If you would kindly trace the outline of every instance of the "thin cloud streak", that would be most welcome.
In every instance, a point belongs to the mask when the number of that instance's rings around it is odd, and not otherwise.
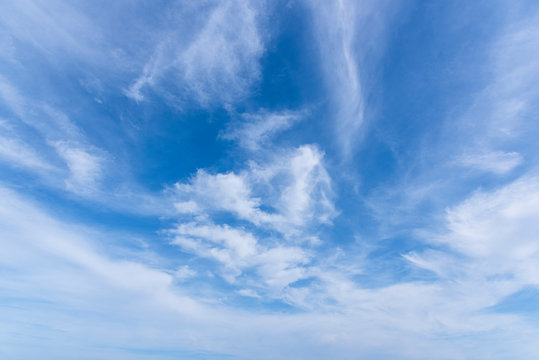
[[[354,1],[341,0],[332,2],[307,1],[307,5],[311,8],[316,37],[320,50],[321,62],[320,66],[325,78],[327,88],[330,95],[331,113],[334,123],[335,138],[343,159],[348,160],[353,156],[361,139],[365,124],[365,113],[366,109],[365,96],[370,92],[371,80],[367,74],[375,69],[375,60],[383,52],[386,33],[392,16],[398,7],[394,3],[390,4],[384,1],[369,1],[358,3]]]

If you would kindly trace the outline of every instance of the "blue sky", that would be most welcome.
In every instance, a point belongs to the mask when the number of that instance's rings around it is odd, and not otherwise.
[[[539,331],[539,121],[539,4],[534,1],[256,1],[91,1],[24,0],[0,3],[0,358],[15,359],[537,359]]]

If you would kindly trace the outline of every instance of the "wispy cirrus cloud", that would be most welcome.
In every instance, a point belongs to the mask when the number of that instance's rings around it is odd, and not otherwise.
[[[120,179],[114,177],[118,175],[114,168],[118,160],[112,158],[109,152],[93,144],[85,132],[78,125],[76,120],[40,99],[25,96],[7,79],[0,75],[0,101],[9,111],[9,117],[0,128],[0,160],[10,167],[36,176],[43,188],[66,191],[96,203],[104,204],[112,208],[130,209],[135,212],[150,213],[164,215],[173,213],[173,205],[163,193],[151,193],[129,180],[125,175]],[[105,183],[109,182],[114,178],[115,191],[111,192],[106,188]],[[132,206],[136,203],[143,206]]]
[[[529,55],[538,49],[537,37],[536,14],[531,12],[526,15],[508,13],[495,33],[479,52],[473,53],[475,59],[481,59],[482,69],[489,73],[476,82],[479,89],[465,90],[456,98],[466,104],[456,115],[451,111],[439,115],[444,119],[444,126],[434,131],[437,135],[427,132],[418,142],[422,144],[414,155],[410,157],[397,151],[393,153],[398,165],[398,178],[389,180],[389,185],[380,185],[366,200],[367,204],[380,219],[392,220],[383,222],[387,225],[394,221],[397,226],[410,222],[409,214],[418,221],[424,221],[414,213],[422,208],[430,208],[429,214],[438,214],[433,208],[441,209],[457,203],[460,196],[473,192],[482,183],[478,179],[483,176],[498,177],[505,176],[505,181],[510,181],[534,168],[537,162],[534,140],[538,125],[532,120],[537,110],[535,104],[539,94],[533,84],[539,73],[538,61]],[[440,219],[437,215],[432,221],[438,224]],[[473,69],[466,76],[472,76]]]
[[[537,131],[537,126],[531,119],[537,111],[535,104],[539,96],[539,92],[534,85],[539,77],[539,62],[531,55],[539,50],[537,16],[531,13],[530,16],[522,18],[505,26],[498,37],[492,41],[488,50],[488,64],[493,76],[476,96],[473,104],[459,121],[459,126],[462,130],[464,139],[473,144],[473,148],[481,147],[484,154],[477,154],[478,150],[463,154],[464,163],[475,163],[476,168],[497,173],[509,172],[518,165],[527,163],[521,160],[527,157],[534,158],[534,151],[529,136]]]
[[[457,160],[458,164],[481,171],[491,172],[497,174],[504,174],[509,172],[521,164],[522,164],[523,160],[522,156],[518,153],[514,152],[508,152],[508,153],[497,151],[490,151],[492,152],[474,153],[468,153],[462,156]]]
[[[361,138],[362,131],[365,124],[365,116],[366,105],[365,96],[369,93],[372,79],[369,75],[375,68],[376,58],[384,49],[385,34],[392,15],[399,6],[382,1],[369,1],[358,3],[354,1],[343,0],[334,2],[307,1],[308,5],[312,10],[314,30],[320,51],[321,61],[321,66],[330,98],[335,138],[342,157],[346,159],[352,156]]]
[[[0,157],[3,161],[12,165],[33,170],[38,172],[46,170],[52,170],[53,166],[44,159],[29,145],[23,142],[13,138],[0,136]]]
[[[0,9],[0,29],[10,36],[3,44],[9,48],[12,62],[17,62],[18,45],[24,44],[38,50],[49,61],[56,64],[60,63],[67,53],[71,57],[93,61],[99,59],[104,60],[99,50],[102,41],[100,29],[76,6],[58,1],[44,2],[29,0],[24,0],[14,3],[2,3]]]
[[[157,44],[155,52],[143,69],[142,73],[124,93],[138,102],[144,99],[143,91],[145,87],[162,88],[159,84],[164,82],[173,87],[180,93],[195,99],[201,106],[210,106],[216,103],[225,104],[243,98],[248,92],[251,86],[260,76],[259,60],[264,51],[264,39],[259,18],[263,16],[258,10],[265,4],[239,0],[222,1],[208,9],[205,22],[195,34],[191,34],[189,42],[177,41],[183,35],[175,32],[165,35],[163,40]],[[175,84],[164,78],[169,76]]]
[[[493,282],[502,281],[508,284],[512,283],[518,286],[535,285],[539,278],[539,269],[536,265],[539,248],[536,244],[536,226],[533,220],[539,213],[538,201],[539,193],[539,181],[533,173],[524,176],[505,186],[490,192],[479,191],[457,206],[448,210],[446,218],[448,232],[433,239],[433,244],[446,245],[458,253],[449,255],[442,266],[435,267],[442,276],[453,276],[460,273],[471,278],[482,279],[491,278]],[[429,262],[423,262],[422,266],[429,267]],[[465,258],[457,256],[461,253]]]
[[[237,121],[231,124],[227,130],[221,136],[221,138],[237,142],[242,148],[253,152],[258,151],[271,144],[271,140],[280,133],[287,130],[300,120],[305,116],[305,111],[289,111],[273,112],[261,110],[256,113],[250,113],[240,114],[241,121]]]
[[[26,170],[38,173],[50,179],[63,175],[59,159],[63,160],[68,174],[65,180],[66,189],[81,194],[95,191],[97,182],[102,176],[104,170],[102,166],[107,156],[105,151],[89,145],[85,135],[67,115],[38,100],[29,99],[19,94],[19,91],[4,78],[0,76],[0,97],[17,119],[11,122],[20,126],[12,126],[10,134],[14,139],[6,139],[3,143],[4,160],[15,165],[20,164],[24,166]],[[16,139],[25,137],[21,128],[25,126],[30,128],[38,133],[41,143],[39,148],[22,142]]]

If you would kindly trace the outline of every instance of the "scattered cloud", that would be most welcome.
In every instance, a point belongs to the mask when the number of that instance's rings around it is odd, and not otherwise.
[[[290,128],[304,116],[303,112],[284,111],[280,112],[259,111],[253,114],[248,113],[241,116],[242,121],[231,126],[226,132],[221,135],[223,139],[236,141],[242,147],[250,151],[258,151],[268,145],[269,145],[273,137],[282,132]]]
[[[68,54],[69,56],[87,60],[99,58],[101,56],[98,50],[100,43],[100,29],[94,25],[86,15],[71,4],[54,1],[46,3],[30,0],[25,0],[14,3],[2,3],[0,9],[0,31],[10,34],[11,54],[16,53],[16,46],[12,43],[16,42],[36,49],[51,62],[58,62]]]
[[[234,228],[228,225],[217,225],[209,223],[184,223],[169,231],[174,235],[172,243],[180,246],[183,250],[204,258],[212,259],[223,265],[223,270],[220,275],[231,284],[241,284],[237,278],[252,268],[256,273],[260,282],[254,283],[257,288],[263,289],[266,287],[277,291],[276,296],[280,296],[279,290],[304,277],[306,271],[303,266],[309,262],[309,257],[304,249],[296,247],[277,245],[272,247],[260,244],[257,238],[252,234],[238,227]]]
[[[447,232],[436,235],[431,234],[428,240],[433,248],[419,252],[415,252],[405,255],[406,259],[416,266],[434,273],[438,276],[438,284],[450,290],[450,297],[454,298],[466,294],[468,300],[460,299],[461,304],[456,308],[463,313],[473,311],[483,311],[499,303],[509,296],[529,287],[539,285],[539,269],[538,265],[539,247],[536,240],[538,230],[534,220],[539,215],[539,182],[536,174],[528,174],[501,188],[491,191],[478,191],[460,204],[447,210],[446,220]]]
[[[219,211],[231,213],[239,219],[247,221],[255,225],[272,228],[286,234],[315,223],[329,223],[336,213],[332,200],[333,196],[330,178],[323,163],[323,154],[315,146],[305,145],[274,157],[271,161],[261,164],[252,163],[248,168],[237,173],[210,174],[200,169],[188,183],[176,183],[177,202],[176,207],[179,212],[189,214],[214,214]]]
[[[53,170],[53,166],[40,156],[32,147],[25,143],[14,138],[0,136],[0,157],[3,161],[8,163],[12,166],[26,168],[35,171],[44,171]]]
[[[335,2],[328,2],[306,1],[311,9],[315,27],[314,31],[321,55],[321,68],[325,76],[326,84],[332,105],[331,115],[334,120],[335,137],[343,158],[350,158],[354,153],[362,133],[365,122],[365,97],[370,91],[370,79],[367,72],[374,70],[375,59],[384,48],[385,34],[392,15],[398,8],[395,4],[382,1],[368,1],[359,3],[355,1],[344,0]]]
[[[490,172],[497,174],[504,174],[509,172],[521,164],[522,164],[523,160],[522,156],[516,152],[510,152],[508,153],[496,151],[480,153],[473,153],[465,154],[458,159],[458,163],[462,165],[476,170]]]
[[[174,272],[174,278],[180,281],[184,281],[190,278],[196,277],[197,276],[197,272],[189,267],[188,265],[183,265]]]
[[[5,105],[6,105],[12,110],[15,115],[21,116],[24,112],[25,99],[19,94],[19,92],[4,76],[0,75],[0,96]]]
[[[430,359],[506,358],[537,359],[537,313],[534,308],[539,284],[539,185],[536,123],[539,72],[537,10],[529,3],[490,5],[497,18],[491,20],[484,4],[416,7],[401,15],[399,5],[385,1],[287,1],[275,12],[272,4],[247,0],[172,2],[63,3],[58,1],[24,0],[0,4],[0,267],[0,354],[7,358],[170,359],[182,358],[289,359],[367,358]],[[378,114],[370,109],[395,97],[408,116],[403,120],[388,115],[372,133],[363,131]],[[408,76],[425,83],[420,112],[398,96],[415,86],[394,83]],[[404,121],[390,146],[377,131],[390,122]],[[275,104],[272,93],[289,85],[294,104]],[[447,44],[473,50],[455,73],[452,61],[462,55]],[[298,135],[307,116],[317,131]],[[397,31],[411,42],[396,45],[390,32]],[[422,76],[424,58],[437,62]],[[313,102],[319,112],[307,111]]]
[[[185,76],[186,85],[203,105],[211,102],[216,97],[227,103],[235,99],[243,97],[250,87],[251,83],[259,77],[260,71],[258,62],[264,50],[263,42],[257,20],[258,14],[254,4],[247,1],[224,1],[211,13],[205,26],[181,56],[181,61]]]
[[[261,26],[259,8],[264,4],[238,0],[227,0],[212,6],[205,17],[205,22],[196,33],[190,35],[191,40],[187,43],[181,40],[182,34],[174,32],[164,36],[156,46],[155,52],[144,67],[142,73],[124,93],[138,102],[144,99],[143,90],[146,86],[155,88],[164,82],[171,86],[184,96],[189,96],[203,106],[231,103],[246,96],[251,86],[260,76],[259,60],[264,52],[264,43]],[[172,85],[164,77],[171,77],[176,84]]]
[[[297,244],[319,245],[319,241],[312,241],[321,224],[329,224],[336,214],[330,180],[323,163],[323,155],[315,146],[303,146],[284,153],[265,163],[259,164],[252,163],[248,168],[237,173],[211,174],[200,169],[190,181],[176,184],[175,191],[178,199],[176,206],[181,218],[192,219],[187,222],[180,222],[178,226],[170,231],[173,236],[172,243],[180,246],[183,250],[203,258],[212,259],[223,266],[222,276],[231,283],[238,284],[238,277],[249,271],[254,271],[257,282],[250,276],[243,277],[242,282],[245,290],[254,286],[272,292],[273,296],[282,297],[281,290],[308,275],[307,265],[311,257],[308,251]],[[213,222],[223,222],[223,218],[228,219],[221,225]]]
[[[70,173],[69,177],[66,181],[67,188],[78,193],[84,193],[90,190],[94,190],[102,176],[104,158],[98,155],[90,153],[88,150],[70,146],[67,142],[56,142],[55,147],[59,155],[63,158],[67,165]]]

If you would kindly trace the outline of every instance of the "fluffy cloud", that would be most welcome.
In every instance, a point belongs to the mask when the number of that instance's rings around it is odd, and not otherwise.
[[[331,181],[323,164],[323,155],[316,147],[307,145],[274,158],[271,162],[260,164],[252,163],[249,168],[238,173],[210,174],[201,169],[188,183],[176,183],[176,192],[178,199],[176,206],[179,212],[190,214],[214,214],[218,212],[229,212],[241,220],[245,220],[255,225],[273,228],[284,234],[291,233],[315,222],[329,223],[336,213],[332,201]]]
[[[210,174],[200,169],[189,182],[176,184],[175,190],[177,198],[176,208],[183,218],[192,220],[180,224],[172,230],[174,244],[181,246],[183,250],[204,258],[213,259],[223,266],[223,275],[229,282],[236,283],[238,277],[248,270],[261,280],[261,288],[272,292],[273,296],[282,297],[280,291],[290,284],[307,276],[309,272],[305,266],[310,262],[311,256],[307,250],[290,244],[312,244],[320,223],[329,223],[336,214],[332,201],[331,182],[323,164],[323,155],[315,146],[303,146],[276,157],[267,163],[257,164],[253,163],[246,169],[237,173]],[[243,286],[257,284],[249,279]]]
[[[254,270],[258,278],[263,283],[246,283],[264,290],[273,290],[275,296],[280,296],[279,291],[283,288],[305,276],[306,270],[303,265],[307,264],[310,258],[307,252],[301,248],[280,245],[274,246],[261,244],[253,234],[238,227],[234,228],[228,225],[218,225],[207,223],[187,223],[181,224],[169,232],[173,235],[172,243],[181,246],[184,251],[189,252],[203,258],[213,259],[223,266],[222,276],[232,284],[238,284],[238,278],[245,270]],[[246,288],[242,290],[256,293],[253,289]]]
[[[227,211],[235,213],[239,217],[245,219],[249,219],[257,224],[260,211],[258,208],[260,200],[251,196],[251,190],[245,175],[230,173],[212,175],[203,170],[199,170],[196,175],[190,182],[185,184],[179,183],[176,184],[176,190],[180,197],[180,201],[176,203],[176,208],[183,213],[197,213],[206,209],[213,211]]]

